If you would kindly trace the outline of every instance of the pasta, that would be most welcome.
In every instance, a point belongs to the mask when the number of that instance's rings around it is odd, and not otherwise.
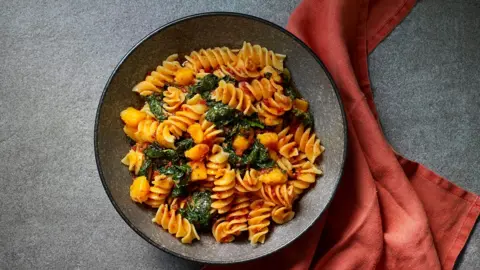
[[[162,174],[154,176],[154,180],[152,182],[152,186],[151,186],[147,201],[144,202],[154,208],[157,208],[164,203],[174,185],[172,178]]]
[[[167,230],[171,234],[176,236],[174,237],[181,238],[182,243],[186,244],[193,243],[191,242],[196,239],[199,240],[201,239],[196,231],[195,226],[191,224],[188,220],[182,217],[176,210],[172,209],[168,210],[168,205],[162,204],[158,209],[156,214],[152,221],[156,223],[161,226],[165,230]]]
[[[308,189],[312,187],[323,172],[317,165],[319,158],[325,149],[314,131],[313,117],[309,111],[309,103],[300,96],[291,83],[290,73],[284,64],[286,56],[272,51],[259,45],[244,42],[241,48],[215,47],[193,51],[182,58],[176,54],[171,55],[151,72],[132,89],[146,100],[141,108],[128,107],[119,114],[124,124],[123,130],[130,140],[132,146],[121,162],[127,166],[133,180],[129,190],[132,201],[158,209],[152,221],[187,245],[200,238],[198,231],[210,231],[217,242],[228,243],[240,239],[242,234],[247,235],[251,245],[265,243],[271,223],[284,224],[295,218],[295,203]]]
[[[271,214],[272,218],[273,221],[278,224],[284,224],[294,218],[295,212],[293,212],[291,208],[286,207],[282,206],[275,206],[275,208],[273,209]]]
[[[144,160],[144,156],[143,152],[139,150],[139,145],[134,146],[129,152],[121,161],[123,164],[128,166],[129,171],[133,171],[137,176],[142,165]]]
[[[212,94],[213,100],[220,101],[225,104],[242,112],[247,115],[253,113],[254,111],[251,98],[243,91],[235,87],[232,83],[227,83],[223,80],[221,80],[218,87]]]
[[[145,80],[136,85],[133,89],[133,91],[138,93],[143,96],[150,95],[154,93],[160,93],[162,88],[167,84],[171,84],[174,80],[175,74],[181,67],[177,60],[178,56],[177,53],[169,56],[166,60],[153,71],[146,76]]]
[[[163,99],[164,103],[163,107],[167,112],[172,113],[176,112],[181,105],[182,105],[185,100],[185,95],[179,88],[173,87],[168,87],[168,88],[164,93],[164,97]]]
[[[214,194],[212,196],[213,201],[211,207],[216,210],[220,214],[226,213],[230,210],[234,198],[235,186],[235,171],[230,169],[231,170],[226,170],[224,175],[219,179],[214,181],[215,186],[213,189]]]
[[[267,234],[269,230],[268,227],[270,224],[269,218],[271,217],[271,212],[274,205],[273,203],[269,202],[260,199],[256,200],[250,204],[250,211],[248,221],[248,226],[249,236],[248,238],[252,244],[264,243]]]

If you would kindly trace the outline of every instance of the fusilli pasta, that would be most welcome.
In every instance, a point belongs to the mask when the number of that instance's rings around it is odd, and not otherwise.
[[[127,166],[133,179],[129,192],[132,201],[158,209],[152,221],[187,244],[200,239],[197,230],[210,230],[217,243],[229,243],[246,233],[251,244],[264,243],[271,221],[282,225],[295,217],[295,201],[315,183],[322,172],[316,164],[324,149],[314,131],[313,118],[308,109],[309,103],[301,98],[291,83],[290,72],[284,66],[285,55],[276,53],[261,46],[245,42],[240,49],[217,47],[194,51],[184,57],[182,65],[177,54],[171,55],[132,89],[146,100],[141,109],[129,107],[121,112],[120,116],[125,125],[123,129],[133,145],[121,162]]]
[[[172,209],[167,209],[169,208],[167,204],[163,204],[159,206],[159,207],[155,216],[152,220],[155,224],[156,223],[171,234],[178,238],[181,238],[181,242],[185,244],[190,244],[194,239],[201,240],[196,230],[194,225],[190,223],[187,219],[183,218],[176,210]]]

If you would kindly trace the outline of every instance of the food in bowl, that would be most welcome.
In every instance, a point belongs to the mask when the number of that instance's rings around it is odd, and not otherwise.
[[[133,201],[158,209],[153,221],[186,244],[200,238],[197,230],[210,229],[217,242],[224,243],[232,241],[244,232],[252,244],[264,243],[271,220],[280,225],[294,218],[293,204],[316,180],[322,172],[315,163],[324,150],[314,131],[313,120],[308,101],[303,99],[293,85],[288,69],[284,67],[285,55],[279,54],[260,46],[245,42],[240,50],[219,47],[190,52],[181,65],[178,55],[171,55],[132,90],[145,98],[145,105],[138,109],[129,106],[119,114],[125,125],[123,130],[132,141],[132,147],[122,161],[127,166],[134,179],[130,187],[130,196]]]

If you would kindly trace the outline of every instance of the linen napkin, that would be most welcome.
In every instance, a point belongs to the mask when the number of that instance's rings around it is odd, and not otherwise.
[[[367,56],[393,29],[408,13],[415,4],[415,0],[304,0],[291,15],[287,28],[311,47],[321,59],[331,74],[340,92],[348,121],[348,150],[344,173],[334,198],[328,208],[312,228],[291,244],[278,252],[255,261],[229,266],[206,266],[206,269],[404,269],[452,269],[454,264],[470,233],[480,212],[480,201],[478,195],[465,191],[421,165],[403,158],[395,153],[385,139],[378,121],[368,75]]]

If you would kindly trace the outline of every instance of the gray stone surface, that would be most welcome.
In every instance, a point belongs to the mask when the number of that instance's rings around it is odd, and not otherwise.
[[[2,159],[0,166],[2,187],[0,191],[0,269],[65,268],[98,269],[198,269],[200,265],[182,260],[159,251],[140,238],[123,222],[110,203],[102,187],[96,170],[93,151],[93,124],[97,103],[104,85],[114,67],[129,48],[148,33],[165,23],[188,14],[219,10],[242,12],[262,17],[281,25],[286,25],[288,16],[299,1],[238,1],[228,4],[224,1],[99,1],[95,3],[86,1],[0,1],[0,151]],[[399,152],[426,165],[467,189],[479,193],[479,122],[480,54],[478,49],[480,8],[478,1],[429,1],[421,1],[412,13],[370,57],[372,83],[381,120],[388,139]],[[471,239],[459,264],[459,269],[480,269],[478,231]]]

